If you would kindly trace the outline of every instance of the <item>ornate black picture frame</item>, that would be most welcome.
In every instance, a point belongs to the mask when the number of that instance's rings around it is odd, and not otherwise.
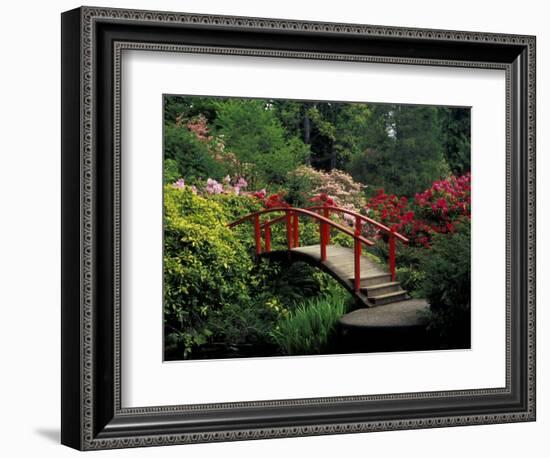
[[[535,421],[535,37],[513,35],[267,19],[82,7],[62,14],[62,444],[82,450],[405,429],[527,421]],[[506,384],[504,388],[346,397],[133,408],[121,407],[120,298],[120,54],[123,49],[130,49],[296,58],[501,69],[506,71],[507,164],[506,263]]]

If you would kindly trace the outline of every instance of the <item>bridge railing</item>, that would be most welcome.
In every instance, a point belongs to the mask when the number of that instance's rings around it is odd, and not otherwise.
[[[389,227],[367,216],[351,210],[331,205],[324,205],[320,206],[307,207],[311,210],[319,210],[324,212],[324,216],[329,217],[331,212],[347,214],[355,218],[355,231],[362,234],[362,229],[363,223],[365,223],[373,226],[388,236],[389,253],[388,258],[388,263],[392,281],[395,281],[396,275],[396,263],[395,259],[396,255],[396,247],[395,243],[397,239],[403,243],[407,243],[410,241],[406,237],[396,231],[394,227]]]
[[[330,218],[331,213],[347,214],[353,216],[355,233],[361,236],[364,225],[370,225],[387,235],[389,248],[388,259],[388,265],[392,280],[395,281],[396,275],[396,239],[405,244],[409,242],[408,238],[397,232],[395,228],[391,228],[367,216],[345,208],[325,204],[321,205],[306,207],[307,210],[319,212],[326,218]],[[284,215],[277,218],[262,223],[262,228],[270,232],[271,225],[284,220]],[[321,233],[327,246],[330,242],[330,228],[325,225]],[[326,260],[326,248],[325,255],[322,259]]]
[[[249,214],[229,224],[230,228],[250,220],[253,223],[256,255],[261,255],[264,247],[266,252],[271,252],[271,225],[284,221],[286,225],[286,236],[288,250],[299,247],[299,217],[304,216],[319,221],[320,243],[320,258],[323,263],[327,258],[327,247],[330,242],[330,229],[334,228],[354,239],[354,290],[359,291],[360,287],[360,280],[362,245],[373,246],[373,242],[362,235],[364,224],[371,224],[383,232],[388,234],[389,242],[389,268],[393,282],[395,278],[395,240],[397,239],[407,244],[408,239],[394,230],[366,216],[350,210],[330,205],[324,205],[305,208],[285,207],[274,207]],[[331,212],[348,214],[353,216],[355,221],[353,230],[341,225],[330,219]],[[261,222],[260,216],[279,212],[284,214],[275,218]],[[262,231],[265,236],[262,244]]]
[[[254,230],[255,250],[257,255],[262,254],[262,225],[264,230],[266,252],[271,251],[271,225],[277,222],[285,220],[286,226],[286,231],[287,245],[289,250],[299,247],[299,216],[307,216],[320,222],[320,257],[322,262],[326,261],[326,251],[329,240],[329,229],[332,227],[349,236],[354,239],[354,287],[357,292],[360,288],[360,266],[361,250],[362,244],[369,246],[373,246],[374,242],[364,237],[357,230],[353,231],[314,211],[306,209],[291,207],[276,207],[252,213],[245,216],[229,224],[229,227],[234,227],[247,221],[252,221]],[[284,212],[283,216],[265,222],[261,225],[260,218],[263,215],[277,212]]]

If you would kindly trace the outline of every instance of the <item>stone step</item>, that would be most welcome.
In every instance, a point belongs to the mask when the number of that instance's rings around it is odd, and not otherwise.
[[[407,299],[407,293],[403,290],[368,297],[369,301],[376,305],[383,305]]]
[[[394,292],[398,292],[403,291],[399,282],[389,282],[385,283],[382,283],[370,286],[367,288],[363,288],[360,290],[370,298],[376,296],[380,296],[380,295]]]
[[[386,283],[391,282],[391,273],[372,273],[374,274],[369,274],[361,277],[360,282],[360,288],[367,288],[371,286]],[[354,282],[354,278],[350,278],[349,280],[352,284]]]

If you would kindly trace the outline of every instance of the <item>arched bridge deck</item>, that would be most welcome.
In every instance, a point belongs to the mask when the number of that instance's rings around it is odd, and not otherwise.
[[[326,245],[326,259],[322,261],[320,245],[310,245],[284,250],[271,251],[262,253],[261,256],[266,258],[289,260],[293,262],[301,261],[314,266],[329,274],[350,291],[363,306],[382,305],[388,303],[407,299],[406,291],[401,288],[400,283],[391,279],[391,274],[378,264],[365,256],[361,256],[360,267],[360,287],[357,292],[354,287],[355,264],[354,259],[354,249],[335,245]]]

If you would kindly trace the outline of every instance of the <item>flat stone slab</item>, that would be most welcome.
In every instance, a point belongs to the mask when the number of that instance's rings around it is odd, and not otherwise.
[[[377,329],[388,328],[416,327],[425,325],[424,319],[421,313],[429,309],[429,305],[425,299],[408,299],[410,300],[401,301],[380,306],[368,308],[362,308],[354,311],[342,316],[339,321],[341,326],[347,328],[375,328]]]

